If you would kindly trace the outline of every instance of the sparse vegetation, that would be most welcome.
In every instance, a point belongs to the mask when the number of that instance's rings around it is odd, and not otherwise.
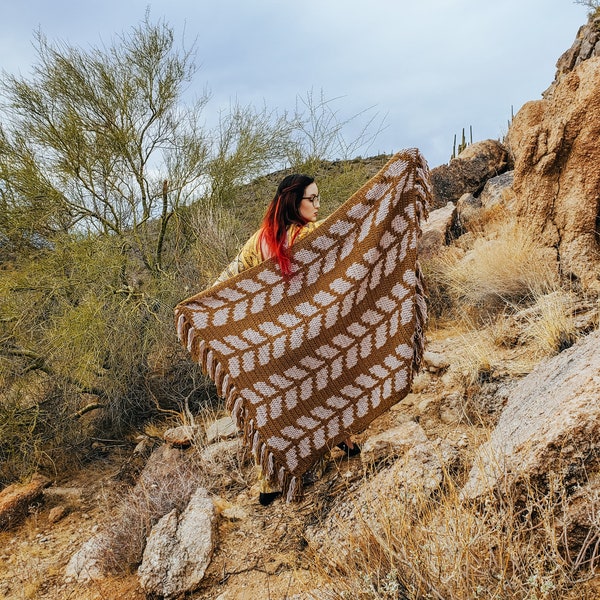
[[[429,285],[436,303],[442,307],[449,308],[455,317],[460,318],[466,314],[467,319],[486,320],[509,304],[517,304],[555,289],[559,285],[558,268],[550,252],[538,244],[527,229],[515,223],[507,223],[487,234],[472,238],[472,244],[462,250],[450,249],[423,266],[430,277]]]
[[[434,502],[425,498],[416,503],[418,510],[405,503],[379,499],[377,512],[360,522],[357,530],[342,532],[351,549],[336,556],[316,554],[315,563],[324,581],[331,585],[319,598],[375,600],[431,598],[439,600],[450,598],[458,600],[484,599],[593,600],[598,590],[593,586],[586,586],[585,577],[579,570],[583,563],[597,562],[597,553],[588,554],[583,550],[577,560],[564,547],[565,499],[559,485],[542,493],[533,483],[519,490],[508,488],[474,503],[466,503],[458,496],[457,480],[447,479],[445,491]],[[599,540],[600,530],[594,529],[593,540]]]
[[[588,17],[594,18],[600,15],[600,2],[597,0],[574,0],[574,3],[584,6],[588,9]]]
[[[8,76],[2,84],[6,106],[0,130],[0,486],[40,471],[63,474],[113,443],[132,445],[137,433],[159,439],[167,425],[213,422],[222,407],[211,382],[204,377],[175,339],[172,309],[177,302],[210,284],[256,226],[280,177],[291,168],[317,177],[325,215],[332,212],[382,166],[387,156],[349,160],[380,126],[368,117],[362,137],[348,144],[342,137],[345,122],[327,98],[308,93],[293,116],[236,105],[223,114],[215,132],[197,127],[208,96],[187,111],[181,105],[181,88],[194,73],[192,50],[174,48],[171,28],[145,21],[110,49],[85,52],[37,38],[39,60],[31,80]],[[307,546],[305,533],[339,508],[362,484],[363,489],[390,464],[364,469],[343,459],[309,490],[310,500],[299,508],[279,508],[278,518],[244,514],[247,538],[224,539],[239,516],[221,522],[222,543],[266,555],[261,543],[272,533],[271,547],[288,544],[268,571],[261,559],[240,570],[222,555],[210,575],[215,587],[248,572],[274,578],[282,571],[289,580],[281,597],[287,597],[292,578],[303,568],[318,599],[373,600],[591,600],[599,595],[594,583],[600,549],[599,500],[585,497],[592,523],[575,553],[567,547],[567,494],[573,492],[547,473],[541,482],[526,481],[470,502],[459,495],[474,456],[467,447],[436,489],[401,497],[371,498],[369,516],[340,526],[343,542],[327,555]],[[480,212],[460,238],[422,266],[429,286],[430,334],[452,337],[453,362],[423,384],[423,389],[449,384],[458,400],[460,416],[449,428],[428,424],[428,411],[418,406],[398,417],[398,422],[419,421],[438,440],[456,428],[483,439],[496,415],[486,408],[486,391],[506,378],[525,375],[540,358],[561,352],[598,324],[598,303],[593,324],[577,324],[580,297],[561,279],[555,251],[542,248],[524,226],[509,220],[498,206]],[[152,485],[121,472],[106,475],[115,487],[87,501],[106,522],[100,529],[102,566],[126,578],[139,563],[148,532],[161,516],[173,509],[181,510],[198,485],[206,486],[220,508],[231,498],[250,493],[254,478],[248,454],[220,452],[205,460],[200,440],[187,463],[157,476]],[[97,585],[89,598],[138,597],[130,580],[111,588],[111,580]],[[41,568],[23,584],[22,597],[36,597],[49,587]],[[30,573],[24,559],[6,559],[18,572]],[[12,535],[1,533],[0,542],[11,553]],[[501,360],[512,351],[509,374]],[[579,2],[598,12],[598,2]],[[440,395],[429,405],[439,410]],[[467,145],[464,131],[459,151]]]

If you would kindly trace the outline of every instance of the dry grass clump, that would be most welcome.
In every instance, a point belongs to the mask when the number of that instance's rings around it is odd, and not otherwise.
[[[494,238],[477,238],[466,252],[457,250],[443,253],[429,265],[424,268],[426,276],[429,272],[428,287],[431,295],[444,298],[445,305],[450,305],[454,314],[465,313],[485,318],[507,304],[520,302],[557,288],[558,282],[558,273],[555,257],[549,255],[548,251],[535,241],[527,229],[515,223],[503,225]],[[442,291],[435,291],[438,286]]]
[[[524,315],[525,321],[524,336],[540,355],[551,355],[570,347],[581,333],[577,330],[572,308],[575,300],[574,294],[558,291],[538,296],[534,305]]]
[[[532,484],[518,491],[510,487],[473,504],[462,501],[458,489],[450,481],[448,487],[436,500],[419,503],[419,511],[411,511],[409,506],[390,499],[380,501],[370,520],[364,519],[354,533],[348,536],[352,551],[342,556],[324,556],[317,553],[315,561],[323,582],[316,597],[340,600],[415,600],[420,599],[451,600],[592,600],[597,592],[590,582],[597,566],[600,526],[591,531],[584,561],[582,552],[577,556],[570,555],[566,549],[567,496],[564,489],[557,485],[542,493]]]
[[[97,539],[96,545],[100,566],[104,572],[117,574],[129,571],[140,563],[148,535],[159,519],[173,510],[183,511],[192,495],[203,482],[203,476],[195,457],[192,453],[188,458],[175,460],[171,457],[165,460],[163,465],[155,465],[151,476],[143,473],[138,482],[120,501],[115,512],[108,521],[107,527]]]
[[[182,291],[184,296],[186,292],[195,293],[209,286],[220,273],[234,258],[243,244],[251,233],[250,226],[247,232],[243,231],[244,227],[234,215],[228,210],[207,200],[199,202],[190,212],[189,225],[193,233],[192,259],[196,266],[199,278],[195,283],[194,289]]]

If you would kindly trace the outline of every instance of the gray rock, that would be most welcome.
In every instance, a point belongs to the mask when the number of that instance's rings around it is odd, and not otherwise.
[[[461,231],[467,230],[470,224],[474,222],[480,215],[482,206],[480,198],[476,198],[472,193],[464,193],[458,200],[456,204],[456,209],[457,213],[456,217],[457,223]]]
[[[69,583],[73,582],[82,583],[89,583],[90,581],[103,579],[107,574],[103,560],[103,556],[108,545],[108,540],[105,534],[97,534],[85,542],[71,557],[65,569],[65,581]]]
[[[550,472],[566,477],[583,477],[585,468],[595,469],[598,465],[586,464],[586,457],[598,456],[600,449],[600,366],[600,331],[596,331],[560,354],[542,363],[511,390],[506,405],[489,441],[480,448],[466,483],[461,492],[463,498],[472,499],[500,486],[515,485],[524,480],[538,480],[542,483]]]
[[[205,488],[199,488],[192,497],[186,509],[179,515],[176,509],[167,514],[154,526],[148,539],[141,564],[138,571],[141,586],[147,594],[153,594],[166,599],[176,598],[197,588],[201,581],[211,560],[215,542],[216,526],[216,514],[214,505]]]
[[[453,159],[447,164],[431,169],[431,179],[433,195],[432,208],[444,207],[448,202],[456,202],[464,193],[472,193],[477,194],[483,187],[487,180],[506,171],[509,165],[509,160],[506,148],[499,142],[495,140],[484,140],[468,146],[457,158]]]
[[[508,200],[514,197],[512,186],[514,182],[514,171],[512,170],[490,179],[486,183],[480,196],[480,199],[482,207],[488,209],[500,204],[504,203]]]

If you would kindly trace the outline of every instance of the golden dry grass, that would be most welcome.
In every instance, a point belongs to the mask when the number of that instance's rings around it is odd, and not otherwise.
[[[476,238],[468,250],[449,249],[424,266],[430,293],[440,306],[460,318],[464,315],[486,319],[507,304],[519,303],[553,290],[558,286],[558,273],[555,257],[535,241],[527,229],[515,223],[505,224],[493,237]]]
[[[474,503],[467,503],[461,498],[456,480],[448,477],[439,497],[430,498],[428,494],[410,505],[391,498],[380,498],[370,518],[341,525],[341,534],[352,550],[333,556],[315,551],[313,561],[320,580],[319,593],[313,598],[337,600],[425,600],[475,600],[592,600],[597,590],[593,575],[599,558],[596,550],[584,569],[565,551],[564,538],[565,492],[559,482],[550,481],[550,489],[542,495],[534,484],[517,490],[509,486]],[[600,532],[598,528],[594,533],[597,541]]]

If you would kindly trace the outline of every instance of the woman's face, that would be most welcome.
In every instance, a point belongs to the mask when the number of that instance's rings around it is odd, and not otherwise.
[[[301,201],[299,208],[299,215],[307,222],[314,222],[317,220],[317,216],[320,205],[320,199],[317,185],[313,182],[304,189],[303,198]]]

